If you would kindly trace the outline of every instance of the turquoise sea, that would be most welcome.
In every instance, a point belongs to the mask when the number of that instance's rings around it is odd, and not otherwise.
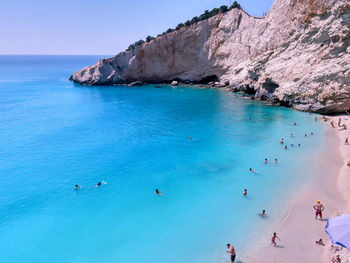
[[[67,80],[72,72],[97,61],[100,56],[0,56],[0,252],[1,262],[51,262],[91,263],[96,262],[165,262],[170,263],[229,262],[229,257],[225,252],[228,241],[236,247],[238,259],[261,242],[268,242],[276,224],[282,216],[287,204],[309,178],[313,170],[310,164],[321,149],[325,131],[323,125],[308,114],[281,107],[267,106],[262,103],[243,99],[223,90],[204,89],[153,85],[132,88],[119,86],[83,87]],[[263,208],[268,212],[264,220],[257,216]],[[279,141],[285,139],[288,150],[284,150]],[[157,196],[153,193],[157,187],[165,196]],[[95,188],[98,181],[106,181],[105,185]],[[312,131],[316,134],[304,138],[304,133]],[[248,195],[245,199],[241,193],[248,188]],[[74,184],[82,185],[82,189],[74,190]],[[258,174],[249,173],[249,168],[256,170]],[[278,158],[279,164],[273,164],[273,158]],[[271,162],[264,165],[265,157]]]

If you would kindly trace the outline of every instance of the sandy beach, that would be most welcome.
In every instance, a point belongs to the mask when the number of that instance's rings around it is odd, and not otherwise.
[[[326,134],[326,144],[323,151],[314,163],[309,164],[317,167],[317,171],[305,185],[305,186],[292,202],[286,213],[277,225],[275,229],[271,231],[271,236],[266,237],[266,244],[257,251],[259,252],[246,255],[240,261],[244,263],[249,262],[265,263],[282,262],[286,263],[291,262],[316,262],[314,263],[332,262],[332,258],[339,253],[343,262],[347,262],[350,254],[345,248],[335,253],[332,249],[330,241],[325,231],[325,227],[327,219],[336,216],[350,213],[350,179],[349,175],[350,167],[346,165],[350,160],[350,145],[344,145],[345,138],[349,136],[350,121],[346,119],[347,130],[340,130],[337,124],[339,117],[349,119],[349,116],[339,116],[337,117],[330,117],[325,123],[328,127]],[[323,221],[319,220],[315,220],[315,214],[312,206],[319,200],[326,207],[323,216]],[[276,247],[270,244],[273,231],[276,232],[281,240]],[[325,246],[318,245],[314,242],[322,238]],[[336,128],[332,128],[330,124],[332,120]]]

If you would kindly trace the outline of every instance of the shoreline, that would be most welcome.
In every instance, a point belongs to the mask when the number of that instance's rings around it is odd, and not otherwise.
[[[325,231],[325,227],[327,219],[338,215],[342,215],[350,212],[350,193],[348,190],[350,187],[350,178],[347,177],[350,167],[346,166],[350,159],[350,145],[344,145],[345,138],[349,137],[349,130],[338,131],[337,122],[339,117],[348,119],[346,123],[349,129],[349,122],[350,116],[343,116],[334,117],[326,117],[330,120],[324,123],[328,126],[325,135],[325,144],[322,150],[310,165],[317,167],[312,175],[308,180],[300,191],[287,206],[286,211],[280,220],[275,229],[271,230],[271,236],[264,238],[265,243],[250,254],[243,257],[241,263],[247,263],[251,262],[258,263],[277,263],[281,262],[285,263],[306,262],[312,263],[331,262],[334,255],[338,254],[342,257],[342,262],[347,262],[350,254],[344,247],[340,252],[335,253],[331,249],[331,243]],[[323,216],[323,221],[314,219],[315,215],[313,207],[317,199],[326,207]],[[270,243],[273,231],[276,232],[281,240],[277,247],[273,247]],[[320,239],[321,237],[325,246],[316,245],[315,241]],[[330,121],[334,121],[336,128],[331,128]]]

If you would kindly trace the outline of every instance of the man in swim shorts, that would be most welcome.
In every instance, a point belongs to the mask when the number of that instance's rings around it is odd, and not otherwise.
[[[322,212],[324,211],[324,207],[320,202],[320,200],[317,200],[317,204],[312,207],[315,209],[315,218],[316,220],[319,215],[321,220],[322,220]]]
[[[234,247],[228,243],[227,246],[228,249],[227,252],[228,253],[231,255],[231,263],[234,263],[235,262],[235,258],[236,256]]]

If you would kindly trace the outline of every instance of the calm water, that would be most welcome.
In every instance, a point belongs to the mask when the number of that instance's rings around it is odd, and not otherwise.
[[[288,203],[291,195],[296,194],[312,171],[308,164],[324,139],[324,129],[320,123],[315,123],[312,116],[285,108],[266,106],[258,102],[243,100],[223,91],[186,87],[150,86],[129,88],[113,86],[105,87],[82,87],[67,80],[72,72],[97,61],[98,57],[88,56],[0,56],[0,174],[1,178],[0,197],[0,248],[1,262],[145,262],[228,262],[225,244],[229,241],[237,247],[238,257],[254,246],[258,240],[269,240],[274,225],[283,214],[282,204]],[[290,147],[286,152],[278,142],[282,137],[289,143],[301,143],[301,147]],[[279,164],[263,164],[264,157],[271,159],[278,158]],[[268,217],[262,220],[257,213],[266,208]],[[155,187],[166,194],[161,198],[154,195]],[[242,198],[243,188],[248,188],[248,198]],[[314,131],[315,135],[304,139],[304,133]],[[96,183],[103,180],[108,183],[96,189]],[[250,167],[258,171],[257,176],[249,172]],[[75,191],[74,184],[82,185],[82,189]],[[296,138],[288,138],[291,131]],[[291,125],[296,120],[297,126]]]

